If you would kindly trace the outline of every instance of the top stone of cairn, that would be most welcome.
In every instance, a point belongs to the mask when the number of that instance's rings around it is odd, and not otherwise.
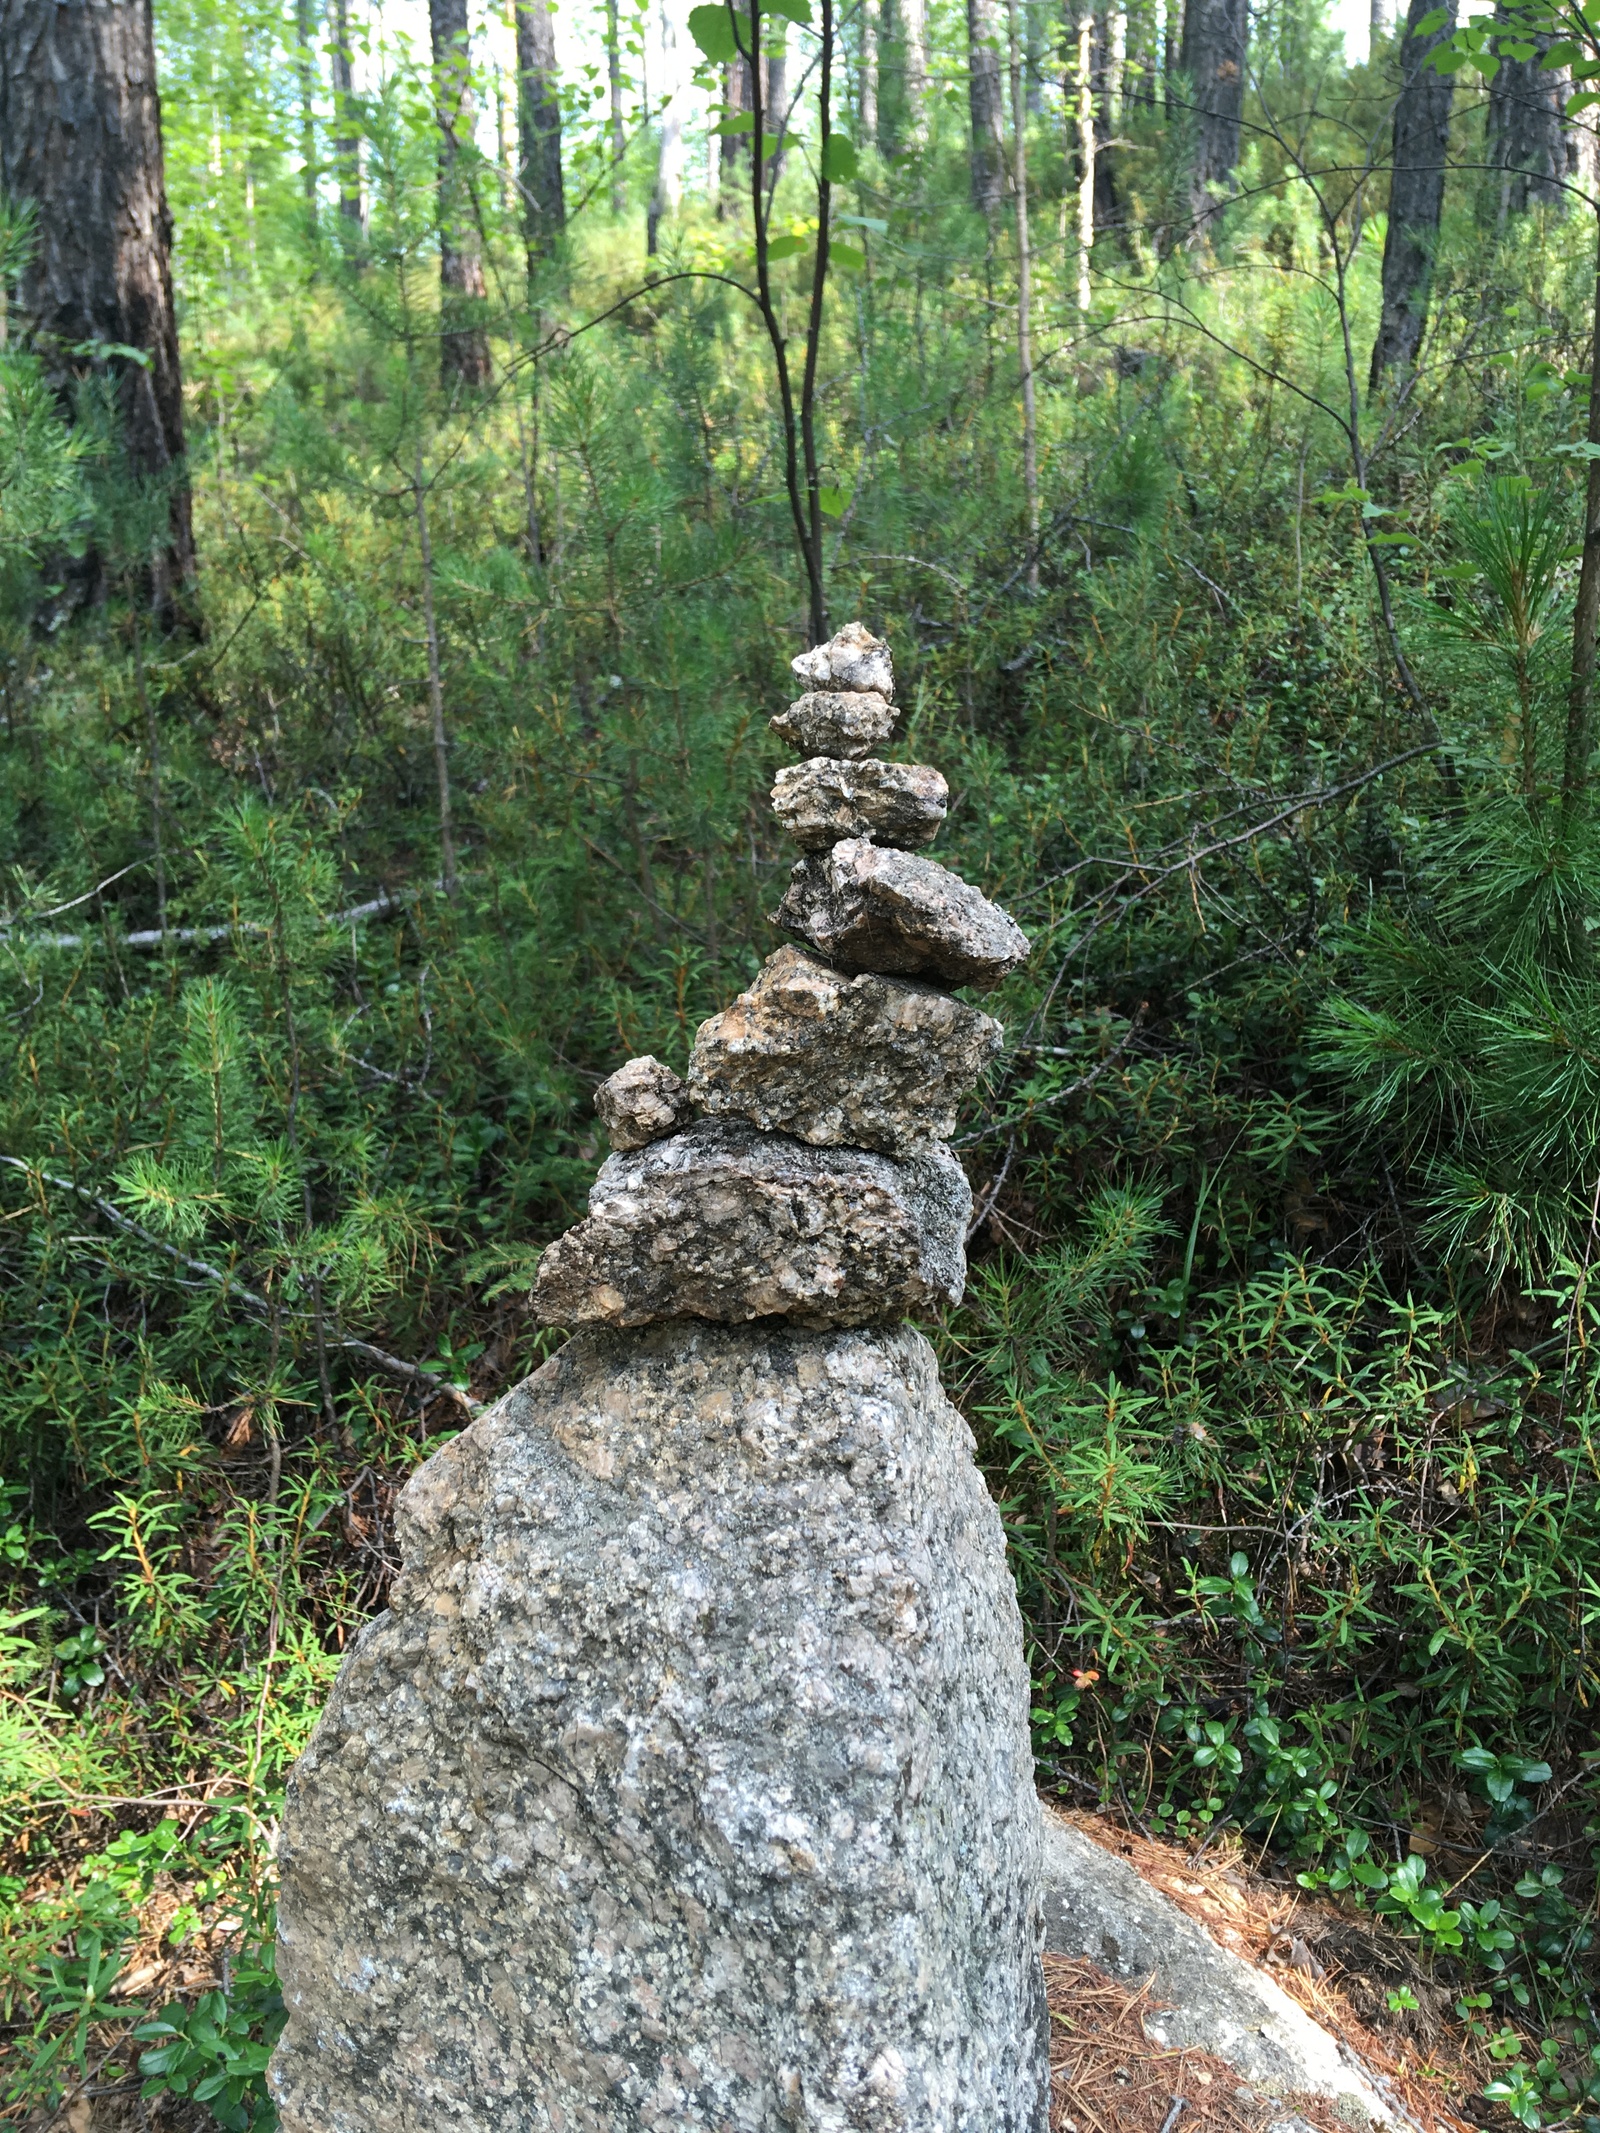
[[[821,691],[872,692],[891,702],[894,694],[893,666],[888,644],[872,635],[862,623],[854,622],[845,625],[826,644],[812,648],[792,659],[792,671],[812,689]]]

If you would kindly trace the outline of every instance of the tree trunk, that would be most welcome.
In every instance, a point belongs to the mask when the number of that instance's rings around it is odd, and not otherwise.
[[[429,0],[436,118],[440,136],[438,171],[441,297],[441,378],[447,388],[457,383],[478,389],[489,382],[490,363],[486,332],[469,315],[486,294],[480,237],[468,169],[472,149],[474,116],[466,0]]]
[[[1097,129],[1092,58],[1093,48],[1093,17],[1086,10],[1078,24],[1075,87],[1076,136],[1078,171],[1077,215],[1077,302],[1080,313],[1087,318],[1092,298],[1091,263],[1094,232],[1094,203],[1097,175]]]
[[[1583,543],[1578,590],[1574,610],[1572,673],[1568,701],[1562,781],[1562,819],[1570,827],[1586,808],[1589,759],[1591,754],[1597,630],[1600,626],[1600,217],[1597,213],[1595,234],[1596,254],[1587,437],[1591,449],[1587,469]]]
[[[661,118],[656,179],[647,216],[647,256],[654,256],[658,250],[660,224],[667,215],[676,213],[681,203],[683,179],[683,133],[681,107],[684,87],[678,54],[677,30],[673,11],[667,0],[662,0],[657,12],[661,68],[659,93],[667,99]]]
[[[359,141],[355,128],[352,103],[353,87],[353,58],[348,0],[334,0],[334,38],[332,56],[335,134],[334,151],[339,187],[339,212],[342,218],[360,226],[364,221],[359,154]]]
[[[518,89],[519,183],[522,195],[525,240],[530,284],[537,279],[540,263],[558,251],[566,228],[557,57],[549,0],[516,0],[515,24]]]
[[[1238,161],[1248,35],[1248,0],[1186,0],[1179,65],[1188,82],[1193,111],[1194,155],[1190,179],[1191,209],[1197,228],[1214,215],[1217,205],[1214,189],[1229,187]]]
[[[1016,219],[1018,281],[1017,298],[1017,340],[1023,419],[1023,468],[1028,541],[1027,583],[1031,594],[1040,590],[1040,519],[1035,382],[1031,340],[1031,252],[1027,184],[1027,113],[1024,82],[1025,56],[1018,14],[1018,0],[1007,0],[1014,159],[1013,184]]]
[[[1447,0],[1447,19],[1428,35],[1418,36],[1416,25],[1435,9],[1436,0],[1411,0],[1400,44],[1400,84],[1393,120],[1393,166],[1382,274],[1382,314],[1371,358],[1369,385],[1375,391],[1391,366],[1404,376],[1414,367],[1425,326],[1445,181],[1445,162],[1454,80],[1425,64],[1432,51],[1454,34],[1456,0]]]
[[[926,9],[925,0],[898,0],[897,16],[903,51],[903,89],[906,132],[912,140],[921,139],[926,129],[928,72]]]
[[[1003,199],[1005,164],[999,30],[996,0],[967,0],[969,47],[969,107],[971,146],[971,197],[974,204],[991,222]]]
[[[737,214],[741,185],[741,157],[746,151],[748,136],[724,135],[720,143],[722,181],[718,197],[718,213],[723,219]],[[730,117],[753,109],[749,61],[740,55],[727,63],[724,72],[724,110]]]
[[[150,0],[0,0],[0,183],[13,200],[32,200],[37,208],[36,249],[21,279],[21,306],[60,394],[69,400],[76,382],[98,372],[114,381],[127,462],[134,475],[168,488],[168,540],[151,562],[147,582],[154,613],[165,628],[185,622],[195,562],[190,493],[184,470],[185,447],[178,342],[170,268],[171,222],[166,200]],[[79,352],[86,344],[140,350],[146,362]],[[91,595],[103,587],[102,567],[91,557],[77,579]]]
[[[859,76],[859,138],[862,149],[876,145],[879,119],[879,25],[877,0],[861,0],[859,15],[860,59]]]
[[[1530,36],[1524,41],[1536,48],[1525,60],[1503,55],[1490,85],[1486,140],[1486,160],[1499,175],[1495,196],[1496,224],[1503,227],[1508,215],[1525,213],[1532,205],[1561,207],[1567,197],[1558,181],[1566,176],[1567,148],[1563,115],[1565,79],[1561,70],[1544,67],[1543,54],[1551,38]],[[1510,27],[1513,19],[1497,8],[1497,18]]]
[[[1126,19],[1120,8],[1113,7],[1096,14],[1093,23],[1093,112],[1102,144],[1094,157],[1092,196],[1093,233],[1117,230],[1122,218],[1114,166],[1110,155],[1104,151],[1121,132],[1125,49]]]
[[[1370,0],[1369,17],[1369,40],[1368,59],[1369,65],[1379,57],[1390,27],[1388,0]]]
[[[612,169],[610,201],[613,214],[619,215],[625,210],[626,198],[621,172],[625,148],[624,104],[621,57],[619,0],[606,0],[606,49],[609,103],[610,153]]]
[[[768,165],[772,186],[781,178],[787,161],[786,124],[788,112],[787,59],[786,41],[788,24],[783,16],[774,13],[767,21],[763,30],[765,92],[763,99],[765,129],[776,144],[770,152]]]
[[[315,98],[317,71],[313,48],[313,23],[312,0],[296,0],[296,68],[300,96],[301,176],[308,226],[315,228],[317,200],[317,176]]]

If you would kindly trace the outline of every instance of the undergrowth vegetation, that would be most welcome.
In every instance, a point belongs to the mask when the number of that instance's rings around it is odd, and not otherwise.
[[[1103,248],[1093,314],[1072,311],[1066,252],[1041,262],[1041,585],[1028,588],[1014,368],[993,291],[1008,259],[967,211],[946,135],[854,187],[864,264],[836,286],[824,354],[831,613],[887,632],[903,682],[902,754],[939,763],[956,797],[940,853],[1017,914],[1037,946],[997,1001],[1010,1044],[958,1136],[981,1209],[968,1302],[934,1333],[1005,1516],[1031,1641],[1041,1781],[1196,1841],[1231,1828],[1263,1859],[1390,1918],[1457,1998],[1495,2102],[1526,2126],[1600,2113],[1592,1992],[1600,1696],[1600,849],[1557,794],[1587,347],[1582,219],[1447,228],[1436,363],[1402,417],[1375,408],[1365,486],[1328,404],[1371,335],[1381,228],[1372,221],[1335,290],[1323,227],[1276,136],[1259,136],[1248,194],[1201,252],[1162,251],[1172,143],[1133,114],[1127,245]],[[107,432],[61,429],[21,349],[1,351],[0,477],[32,484],[26,514],[0,508],[0,818],[9,873],[0,939],[0,2083],[18,2122],[87,2084],[193,2099],[229,2129],[271,2124],[260,2073],[282,2014],[270,1968],[271,1846],[283,1783],[349,1643],[394,1576],[393,1497],[421,1459],[550,1350],[523,1307],[539,1248],[576,1216],[601,1153],[592,1089],[633,1053],[684,1066],[696,1026],[756,972],[788,860],[764,800],[782,751],[767,732],[806,614],[778,488],[766,343],[720,272],[746,239],[696,208],[670,231],[662,285],[577,333],[631,287],[638,218],[595,216],[539,312],[497,311],[493,390],[443,396],[428,293],[433,145],[413,81],[364,112],[375,202],[369,238],[308,237],[264,190],[254,281],[201,213],[207,145],[175,124],[205,636],[158,640],[129,594],[159,499],[130,497]],[[122,595],[62,620],[52,558],[92,539]],[[1372,591],[1376,523],[1419,705],[1405,694]],[[1284,17],[1267,71],[1309,66]],[[180,78],[205,27],[172,16]]]

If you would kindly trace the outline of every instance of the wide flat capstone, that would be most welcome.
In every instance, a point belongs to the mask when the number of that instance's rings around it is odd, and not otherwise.
[[[881,694],[813,692],[803,696],[768,721],[772,730],[808,757],[863,758],[892,735],[897,713]]]
[[[677,1323],[630,1334],[590,1328],[420,1468],[398,1501],[401,1572],[386,1612],[360,1632],[288,1791],[281,1848],[280,1972],[289,2018],[270,2076],[285,2133],[1012,2133],[1045,2133],[1048,2023],[1037,1951],[1039,1846],[1022,1635],[1002,1528],[925,1339],[908,1329],[822,1333]]]
[[[533,1295],[534,1314],[545,1324],[572,1326],[594,1322],[630,1327],[669,1317],[692,1316],[730,1323],[783,1314],[809,1326],[854,1325],[933,1310],[960,1300],[965,1283],[965,1230],[971,1214],[971,1191],[959,1164],[942,1143],[928,1141],[898,1160],[857,1148],[817,1148],[736,1120],[710,1119],[637,1151],[612,1155],[602,1167],[589,1197],[590,1216],[552,1243],[542,1255]]]
[[[954,986],[990,990],[1027,957],[1031,944],[1010,916],[954,873],[922,855],[881,848],[864,839],[849,839],[797,861],[773,923],[799,936],[846,969],[925,977]]]
[[[945,819],[949,789],[942,775],[929,765],[889,763],[875,758],[853,761],[818,756],[780,770],[771,792],[773,810],[786,834],[805,849],[824,849],[845,838],[868,837],[882,845],[916,849],[931,843]]]
[[[957,1108],[1001,1048],[1004,1033],[998,1021],[928,985],[869,974],[845,976],[789,945],[770,956],[754,984],[698,1030],[685,1087],[686,1102],[698,1113],[736,1115],[816,1145],[849,1144],[897,1153],[927,1138],[948,1139],[955,1129]]]

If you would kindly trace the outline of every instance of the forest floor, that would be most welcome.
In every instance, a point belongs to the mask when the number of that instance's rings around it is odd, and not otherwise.
[[[1372,1919],[1308,1894],[1281,1872],[1257,1872],[1236,1834],[1194,1851],[1116,1825],[1101,1817],[1068,1811],[1064,1818],[1133,1868],[1227,1949],[1263,1969],[1365,2065],[1423,2133],[1459,2133],[1502,2120],[1480,2101],[1489,2062],[1473,2048],[1455,2012],[1456,1993],[1430,1974],[1407,1943]],[[1347,2133],[1346,2123],[1323,2098],[1261,2099],[1225,2062],[1193,2050],[1171,2050],[1146,2036],[1142,2016],[1154,2004],[1149,1987],[1116,1981],[1082,1959],[1046,1956],[1054,2077],[1051,2133],[1195,2133],[1262,2133],[1298,2120],[1318,2133]],[[1403,1992],[1416,2006],[1393,2008],[1389,1997]]]

